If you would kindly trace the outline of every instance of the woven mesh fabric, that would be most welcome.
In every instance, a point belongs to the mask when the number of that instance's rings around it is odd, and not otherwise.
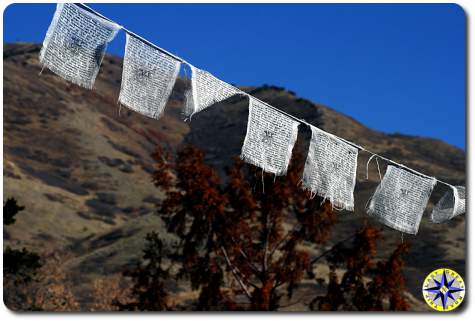
[[[189,64],[192,73],[191,84],[191,91],[187,95],[187,100],[185,112],[186,115],[191,115],[201,111],[214,104],[241,93],[242,92],[225,82],[215,77],[207,71],[201,70]]]
[[[245,161],[261,168],[267,172],[273,173],[276,175],[285,175],[288,167],[292,152],[298,133],[298,127],[299,123],[250,97],[248,123],[247,131],[241,154],[241,158]]]
[[[308,190],[312,193],[329,200],[335,208],[345,209],[350,211],[354,210],[354,198],[353,194],[356,181],[356,175],[358,151],[356,148],[317,128],[312,126],[312,136],[304,169],[302,184],[304,189]]]
[[[119,101],[129,108],[139,113],[152,118],[158,119],[162,113],[164,109],[172,90],[179,72],[181,63],[175,59],[150,46],[134,36],[127,34],[126,43],[126,48],[123,68],[121,89],[119,97]]]
[[[47,32],[40,55],[40,62],[56,74],[69,81],[87,88],[92,88],[97,75],[106,49],[107,43],[113,39],[120,27],[116,24],[101,18],[73,4],[67,3],[63,4],[58,4],[52,21]]]
[[[447,191],[439,201],[434,208],[431,214],[431,220],[435,223],[441,223],[449,220],[457,216],[465,213],[465,201],[466,197],[465,192],[465,186],[452,186],[450,191]]]
[[[368,213],[373,216],[386,225],[402,232],[413,234],[417,233],[422,216],[433,188],[436,182],[435,178],[427,178],[412,173],[407,170],[388,165],[386,173],[371,199],[368,209]]]

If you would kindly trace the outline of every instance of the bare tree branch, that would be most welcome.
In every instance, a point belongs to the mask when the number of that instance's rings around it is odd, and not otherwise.
[[[224,256],[227,264],[231,271],[234,277],[239,284],[242,289],[245,293],[247,297],[248,297],[251,301],[252,297],[249,291],[238,274],[235,267],[234,267],[229,259],[229,258],[225,249],[222,245],[220,248],[223,253]]]
[[[237,246],[239,249],[240,254],[242,255],[245,260],[246,263],[256,275],[260,274],[261,272],[251,261],[249,257],[244,251],[241,246],[237,243],[233,237],[231,237],[231,239],[235,246]]]

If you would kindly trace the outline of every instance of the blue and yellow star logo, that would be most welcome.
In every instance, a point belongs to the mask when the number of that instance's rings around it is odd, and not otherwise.
[[[425,300],[429,306],[438,311],[450,311],[458,307],[463,300],[465,293],[465,287],[464,282],[458,273],[449,269],[438,269],[429,274],[424,281],[423,290],[423,295]]]

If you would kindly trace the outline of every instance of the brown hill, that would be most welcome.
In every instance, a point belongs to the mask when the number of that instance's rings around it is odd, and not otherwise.
[[[192,117],[191,122],[184,122],[182,116],[184,81],[178,80],[162,120],[152,120],[118,106],[117,101],[122,69],[121,58],[106,56],[93,92],[70,84],[46,70],[39,76],[38,52],[41,46],[30,44],[12,44],[4,47],[4,198],[13,196],[26,208],[15,224],[4,231],[5,243],[24,246],[34,250],[60,250],[69,254],[68,266],[78,292],[87,301],[87,282],[98,276],[119,271],[123,266],[139,257],[144,235],[151,230],[163,231],[162,221],[153,213],[163,194],[153,186],[150,176],[153,164],[150,155],[156,144],[166,144],[172,151],[184,143],[193,143],[205,151],[207,162],[220,171],[239,155],[247,124],[247,101],[240,99],[232,98]],[[352,119],[329,108],[298,97],[291,92],[272,86],[265,86],[258,88],[243,88],[253,95],[324,129],[428,174],[456,184],[465,184],[465,155],[463,151],[439,140],[395,134],[390,135],[370,129]],[[465,269],[465,218],[460,217],[446,224],[436,225],[423,218],[418,236],[405,236],[412,244],[407,260],[406,276],[416,304],[419,308],[421,283],[426,274],[439,267],[452,267],[464,276]],[[361,225],[364,218],[364,205],[379,181],[375,165],[371,164],[370,181],[365,180],[365,168],[368,154],[360,153],[356,197],[356,213],[343,213],[334,234],[335,241],[342,239]],[[400,242],[402,235],[385,227],[385,242],[381,249],[383,253],[392,249],[395,242]],[[308,140],[308,131],[301,126],[299,139]],[[445,191],[438,187],[430,201],[435,201]]]

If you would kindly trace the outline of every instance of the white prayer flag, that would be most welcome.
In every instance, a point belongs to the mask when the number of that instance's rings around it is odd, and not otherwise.
[[[388,165],[386,173],[371,199],[368,209],[368,213],[376,218],[386,225],[402,232],[413,234],[417,233],[421,219],[436,181],[434,178],[427,178],[412,173],[407,170]]]
[[[286,174],[292,151],[294,145],[298,134],[298,127],[299,123],[293,120],[289,117],[276,111],[251,97],[250,96],[248,123],[247,131],[241,154],[241,158],[245,161],[261,168],[267,172],[273,173],[278,176]]]
[[[457,216],[465,213],[465,198],[466,200],[465,187],[463,186],[451,186],[451,190],[446,192],[436,205],[433,210],[431,214],[431,220],[435,223],[441,223],[449,220]]]
[[[354,196],[353,196],[356,180],[356,176],[358,149],[317,128],[312,126],[312,136],[304,169],[302,184],[304,189],[308,190],[312,193],[330,201],[334,207],[351,211],[354,211]]]
[[[185,111],[186,115],[191,115],[201,111],[214,104],[227,99],[235,95],[243,93],[241,91],[227,83],[215,77],[207,71],[201,70],[189,64],[192,73],[191,84],[191,91],[188,91]]]
[[[97,75],[108,43],[114,38],[120,27],[119,25],[108,21],[71,3],[66,3],[62,4],[58,4],[52,21],[48,29],[40,54],[40,61],[43,65],[58,75],[67,80],[84,87],[91,89]]]
[[[161,116],[172,90],[179,72],[181,63],[175,59],[138,39],[132,35],[127,34],[126,41],[126,47],[123,68],[121,88],[119,98],[120,103],[135,111],[146,116],[157,119]]]

